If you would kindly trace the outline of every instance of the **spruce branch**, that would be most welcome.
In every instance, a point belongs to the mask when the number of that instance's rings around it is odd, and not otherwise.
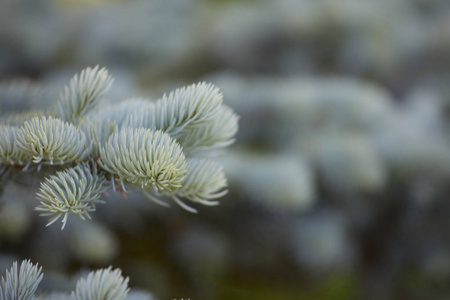
[[[192,158],[193,159],[187,159],[187,169],[188,171],[182,187],[176,191],[168,194],[175,202],[185,208],[186,208],[180,198],[184,198],[196,203],[202,204],[207,206],[211,206],[219,204],[218,202],[213,200],[224,196],[227,192],[226,188],[227,184],[226,178],[221,165],[217,162],[212,160]],[[196,209],[187,209],[190,211],[196,212]]]
[[[94,110],[85,117],[80,120],[80,124],[79,126],[86,135],[87,139],[92,142],[92,147],[91,158],[97,159],[100,154],[100,148],[105,145],[106,141],[112,133],[120,128],[122,124],[128,115],[136,111],[139,111],[149,106],[149,100],[141,98],[132,98],[123,101],[116,105],[100,109]]]
[[[136,97],[138,98],[132,98],[126,99],[114,105],[106,107],[100,107],[88,114],[89,119],[98,119],[102,120],[102,123],[109,122],[114,122],[118,127],[122,127],[122,125],[129,115],[139,111],[145,110],[153,104],[149,99],[142,98]]]
[[[50,116],[51,117],[35,117],[29,121],[25,121],[18,131],[15,146],[19,152],[26,156],[35,163],[40,163],[51,164],[56,163],[63,164],[67,162],[75,162],[85,160],[90,151],[90,147],[83,132],[78,128],[71,124]]]
[[[230,145],[235,141],[234,136],[236,135],[238,128],[238,116],[228,107],[222,104],[219,109],[212,119],[201,126],[196,127],[186,130],[179,134],[178,140],[184,151],[188,154],[193,154],[198,152],[202,152],[218,148],[226,147]]]
[[[101,100],[113,81],[106,70],[98,67],[84,69],[81,74],[74,76],[56,104],[56,113],[50,117],[37,110],[2,116],[0,120],[0,173],[10,169],[7,165],[17,165],[26,169],[33,163],[38,164],[38,171],[42,165],[68,164],[68,168],[44,179],[37,194],[40,204],[35,208],[44,216],[50,216],[47,226],[62,218],[62,228],[65,227],[69,213],[78,214],[82,219],[89,218],[97,203],[102,203],[100,197],[108,185],[107,180],[111,181],[112,188],[116,191],[116,182],[120,184],[119,192],[125,195],[125,185],[138,188],[156,202],[166,205],[159,197],[169,197],[188,211],[197,212],[181,199],[205,205],[219,204],[215,199],[224,195],[227,184],[221,166],[213,161],[202,159],[186,159],[186,155],[196,155],[204,151],[227,146],[233,143],[238,127],[238,116],[228,107],[222,104],[222,95],[214,85],[202,82],[175,90],[154,103],[142,98],[131,98],[112,106],[103,106]]]
[[[21,164],[24,158],[25,157],[15,150],[14,144],[17,138],[17,134],[19,129],[18,127],[5,125],[0,125],[0,165],[8,165]]]
[[[141,127],[156,130],[160,130],[176,138],[183,129],[189,126],[197,126],[211,119],[217,111],[222,103],[223,98],[222,95],[214,85],[203,82],[178,89],[166,95],[166,94],[154,104],[129,116],[124,123],[124,126],[139,128]]]
[[[93,68],[89,67],[83,70],[80,75],[75,75],[71,80],[69,86],[66,86],[56,105],[56,116],[66,121],[77,123],[80,118],[84,116],[98,105],[99,101],[104,94],[108,91],[112,84],[113,80],[105,68],[100,68],[97,66]]]
[[[154,192],[144,191],[144,194],[151,200],[163,206],[167,206],[169,205],[158,198],[161,196],[168,196],[181,207],[186,210],[193,213],[197,213],[197,210],[191,207],[182,201],[182,197],[192,202],[208,206],[218,205],[220,202],[213,200],[224,196],[227,192],[227,181],[221,165],[217,162],[209,159],[193,158],[187,158],[187,174],[180,189],[170,192]]]
[[[86,137],[91,143],[92,148],[90,154],[90,158],[96,160],[100,155],[100,148],[105,144],[107,140],[117,129],[116,123],[114,121],[110,122],[108,118],[107,120],[84,117],[80,122],[79,127]]]
[[[124,278],[121,273],[120,269],[112,270],[111,266],[106,269],[102,269],[95,272],[91,272],[85,279],[83,278],[78,281],[76,288],[72,295],[72,300],[124,300],[127,296],[129,290],[128,285],[129,277]]]
[[[56,173],[47,178],[41,184],[40,190],[38,191],[37,196],[41,204],[34,209],[41,212],[41,216],[49,216],[51,217],[47,225],[48,226],[56,222],[59,218],[63,216],[61,230],[65,227],[69,213],[78,214],[84,221],[85,217],[91,219],[89,213],[95,211],[95,203],[105,203],[99,199],[101,195],[106,189],[106,181],[103,175],[97,172],[95,163],[91,169],[88,163],[81,163],[76,166]]]
[[[35,298],[35,293],[39,284],[43,277],[42,268],[32,264],[30,260],[23,260],[19,269],[17,261],[13,263],[11,269],[6,271],[6,278],[2,277],[0,284],[0,300],[96,300],[123,300],[128,299],[129,287],[129,278],[122,275],[122,271],[118,268],[113,270],[111,266],[105,269],[90,272],[87,276],[78,280],[76,286],[75,290],[70,293],[58,292],[54,292],[47,294],[42,294]],[[135,292],[130,293],[130,296],[134,295],[136,299],[153,299],[150,293],[144,292]]]
[[[185,167],[186,167],[185,157],[179,144],[172,138],[168,135],[160,131],[155,132],[149,129],[140,128],[140,129],[125,128],[112,134],[104,146],[100,150],[100,158],[98,161],[99,165],[106,171],[117,177],[121,183],[129,183],[140,186],[142,188],[149,188],[155,191],[172,191],[180,188],[186,173]]]
[[[34,299],[34,294],[43,276],[41,267],[38,268],[38,265],[33,265],[30,260],[23,260],[19,269],[17,263],[18,262],[14,262],[10,270],[6,272],[6,277],[2,277],[0,285],[0,300],[30,300]]]

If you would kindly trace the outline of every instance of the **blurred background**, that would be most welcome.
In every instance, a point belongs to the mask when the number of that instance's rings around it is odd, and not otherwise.
[[[131,286],[151,291],[159,299],[185,298],[196,299],[449,299],[450,293],[450,184],[450,2],[443,0],[170,0],[133,1],[81,0],[0,0],[0,115],[53,103],[73,75],[87,66],[105,66],[115,78],[115,84],[108,96],[113,102],[136,96],[156,98],[175,88],[200,81],[209,81],[221,88],[225,102],[240,115],[240,127],[236,143],[218,156],[225,168],[230,188],[218,207],[199,207],[199,215],[192,215],[174,205],[169,209],[155,205],[136,192],[125,199],[111,191],[106,205],[100,206],[89,223],[71,218],[64,232],[57,226],[45,227],[45,221],[33,209],[37,202],[34,197],[40,179],[21,178],[2,186],[0,220],[0,266],[3,271],[15,260],[29,258],[43,266],[45,277],[41,290],[72,288],[70,276],[84,269],[109,266],[120,267],[129,278]]]

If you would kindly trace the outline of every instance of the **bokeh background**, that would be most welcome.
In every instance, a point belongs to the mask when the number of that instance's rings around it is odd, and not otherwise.
[[[209,81],[220,87],[226,103],[240,115],[240,128],[235,145],[218,155],[225,168],[231,188],[218,207],[198,207],[200,213],[194,216],[174,205],[169,209],[155,205],[136,192],[125,199],[112,191],[89,223],[71,218],[64,232],[57,226],[45,227],[46,220],[37,216],[34,195],[41,179],[24,177],[2,185],[0,219],[0,266],[2,270],[10,266],[12,261],[29,258],[43,266],[45,277],[40,289],[65,289],[74,286],[71,277],[79,271],[109,266],[120,267],[130,279],[131,286],[151,291],[158,299],[365,299],[449,299],[450,295],[450,93],[450,2],[443,0],[169,0],[128,1],[86,0],[0,0],[0,116],[54,102],[73,74],[88,66],[105,66],[115,78],[115,84],[108,96],[112,103],[135,96],[157,98],[174,88],[200,81]]]

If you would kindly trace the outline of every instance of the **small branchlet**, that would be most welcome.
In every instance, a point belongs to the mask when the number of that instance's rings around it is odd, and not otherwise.
[[[179,144],[172,138],[168,135],[160,131],[153,131],[142,128],[138,129],[126,128],[111,135],[105,146],[100,149],[100,153],[101,159],[98,160],[99,165],[109,173],[117,176],[121,182],[130,183],[145,188],[150,188],[157,192],[160,191],[172,191],[180,188],[186,173],[186,168],[185,157]]]
[[[70,293],[58,292],[40,295],[37,299],[34,297],[39,284],[43,277],[42,268],[37,265],[32,264],[30,260],[23,260],[19,268],[17,262],[14,262],[10,270],[6,272],[6,276],[1,278],[0,287],[0,300],[35,300],[33,299],[45,300],[125,300],[130,290],[128,284],[130,278],[122,276],[122,272],[119,268],[113,270],[111,266],[105,269],[90,272],[85,278],[80,278],[77,282],[75,290]],[[141,293],[147,299],[152,296],[148,293]]]
[[[71,298],[74,300],[123,300],[127,297],[129,290],[128,285],[129,277],[124,278],[121,273],[120,269],[112,270],[112,266],[108,268],[92,272],[85,278],[80,279],[77,283],[76,289],[72,293]]]
[[[17,262],[14,262],[10,270],[6,272],[6,276],[2,278],[0,285],[0,300],[30,300],[34,299],[34,294],[43,276],[42,272],[42,268],[38,267],[38,265],[34,265],[28,260],[24,260],[21,264],[19,269]]]
[[[77,123],[79,119],[96,107],[103,96],[110,88],[112,86],[113,80],[106,69],[97,67],[91,68],[87,68],[82,71],[80,75],[75,75],[71,80],[69,86],[66,86],[57,103],[55,115],[65,121]]]
[[[238,116],[228,107],[222,104],[222,95],[214,85],[203,82],[175,90],[155,102],[141,98],[132,98],[121,102],[116,105],[103,108],[100,101],[114,81],[105,69],[97,67],[84,69],[80,75],[74,76],[56,104],[56,112],[52,115],[46,115],[41,112],[28,113],[9,119],[3,117],[0,127],[0,170],[14,165],[25,170],[31,165],[37,165],[38,171],[42,165],[67,165],[66,169],[48,177],[43,181],[37,194],[40,204],[36,208],[42,215],[51,217],[47,225],[53,224],[62,217],[62,229],[66,225],[69,213],[78,214],[82,219],[89,218],[100,198],[103,192],[110,186],[125,196],[128,187],[139,189],[156,202],[166,205],[160,197],[169,197],[191,213],[197,210],[184,203],[183,198],[193,203],[211,206],[218,204],[217,199],[226,193],[227,182],[221,167],[217,162],[198,157],[206,152],[232,144],[238,128]]]
[[[92,170],[88,163],[82,163],[74,167],[56,173],[47,178],[41,184],[40,190],[38,191],[37,196],[41,204],[34,209],[41,212],[41,216],[51,216],[47,226],[52,224],[62,217],[62,229],[65,227],[69,213],[73,213],[79,215],[84,221],[85,217],[91,219],[89,213],[95,211],[95,203],[105,203],[99,199],[102,194],[106,190],[105,179],[101,173],[97,173],[97,169],[95,165]]]
[[[90,151],[90,146],[84,134],[79,128],[74,125],[50,116],[51,117],[35,117],[29,121],[25,121],[19,129],[17,133],[17,138],[15,144],[18,153],[22,154],[34,163],[38,164],[42,163],[47,164],[62,164],[70,162],[77,162],[86,159]]]

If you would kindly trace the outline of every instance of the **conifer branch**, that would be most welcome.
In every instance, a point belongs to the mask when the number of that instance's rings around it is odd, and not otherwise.
[[[217,111],[222,103],[222,95],[214,85],[203,82],[195,84],[175,90],[167,95],[166,94],[158,101],[146,109],[136,112],[128,117],[123,125],[135,128],[143,127],[155,130],[160,130],[176,138],[183,129],[189,126],[197,126],[211,119]]]
[[[97,172],[95,163],[92,170],[88,163],[83,163],[76,166],[57,173],[47,178],[42,183],[36,197],[40,200],[41,204],[34,209],[41,212],[41,216],[51,216],[47,226],[52,224],[62,217],[62,230],[65,227],[69,213],[73,213],[79,215],[81,219],[90,218],[89,213],[95,211],[95,203],[105,203],[99,199],[101,195],[106,189],[106,181],[103,175]]]
[[[233,143],[238,127],[238,118],[230,108],[222,104],[222,95],[214,85],[202,82],[175,90],[154,103],[142,98],[132,98],[106,108],[100,105],[102,97],[110,87],[113,80],[105,69],[97,67],[84,69],[79,75],[74,76],[56,104],[56,112],[52,117],[35,110],[23,113],[4,115],[0,121],[0,171],[6,170],[9,165],[16,165],[25,170],[32,164],[37,164],[39,171],[43,164],[50,165],[68,164],[68,168],[44,179],[37,194],[40,204],[35,208],[44,216],[50,217],[47,226],[62,218],[62,229],[66,224],[70,213],[78,214],[82,219],[90,218],[90,213],[95,211],[95,204],[104,202],[99,199],[111,181],[111,187],[125,196],[128,186],[135,187],[159,204],[168,205],[160,197],[171,198],[187,211],[196,212],[184,200],[210,206],[218,204],[217,199],[225,194],[227,184],[221,166],[214,161],[202,159],[186,159],[186,155],[198,155],[203,151],[227,146]]]
[[[89,67],[83,70],[80,75],[76,74],[71,80],[69,86],[66,86],[56,105],[56,116],[66,121],[77,123],[80,118],[84,116],[98,105],[99,101],[104,94],[108,91],[112,84],[113,80],[108,74],[107,69],[97,67],[91,68]]]
[[[108,268],[99,270],[95,272],[91,272],[85,279],[83,278],[78,281],[76,288],[72,295],[72,300],[123,300],[126,298],[129,291],[128,285],[129,277],[124,278],[121,273],[120,269],[112,270],[112,266]]]
[[[222,167],[218,162],[207,159],[193,158],[191,159],[187,159],[187,168],[188,172],[181,188],[170,195],[173,197],[182,197],[194,202],[209,206],[218,204],[218,202],[213,200],[221,197],[227,193],[226,186],[227,188],[227,181]]]
[[[39,163],[54,164],[52,163],[63,164],[69,162],[75,162],[85,160],[90,151],[90,148],[83,132],[72,124],[64,122],[59,119],[51,117],[35,117],[29,121],[25,121],[18,131],[15,146],[22,154],[26,156],[35,163]]]
[[[24,159],[24,155],[19,152],[15,150],[14,144],[17,138],[17,134],[19,129],[18,127],[5,125],[0,125],[0,165],[8,165],[21,164],[22,160]]]
[[[188,154],[193,154],[219,148],[227,147],[235,141],[234,136],[236,135],[238,128],[238,116],[228,107],[222,104],[219,109],[212,119],[201,126],[192,128],[184,131],[179,134],[178,140],[184,151]]]
[[[120,182],[130,183],[145,188],[149,188],[155,191],[172,191],[180,188],[186,173],[185,166],[185,157],[179,144],[172,138],[168,135],[160,131],[154,132],[148,129],[141,128],[139,129],[126,128],[114,133],[113,133],[104,146],[100,150],[100,159],[97,161],[104,170],[118,177]]]
[[[34,298],[34,294],[43,276],[42,272],[42,268],[38,268],[38,265],[34,265],[28,260],[23,260],[19,269],[17,263],[18,262],[14,262],[10,270],[6,272],[6,277],[2,277],[0,285],[0,300],[31,300]]]

